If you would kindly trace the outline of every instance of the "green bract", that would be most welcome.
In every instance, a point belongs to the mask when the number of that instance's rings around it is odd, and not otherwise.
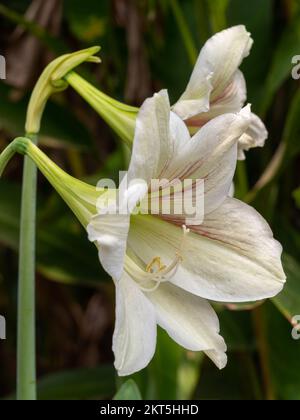
[[[85,61],[89,62],[100,63],[100,58],[93,56],[100,51],[100,47],[96,46],[69,54],[62,55],[50,63],[45,69],[38,81],[34,89],[28,106],[25,129],[28,134],[37,134],[40,130],[40,124],[42,115],[48,99],[53,93],[62,91],[67,88],[68,84],[64,78],[66,74]]]
[[[139,109],[122,103],[117,101],[105,94],[74,72],[70,72],[64,79],[84,98],[120,137],[130,148],[133,142],[136,120]]]
[[[100,189],[81,181],[69,175],[60,168],[50,159],[29,139],[25,137],[18,137],[0,154],[0,175],[2,174],[6,166],[15,153],[26,155],[32,160],[47,179],[68,205],[85,228],[90,223],[91,217],[97,213],[96,207],[97,205],[97,200],[104,191],[104,189]]]

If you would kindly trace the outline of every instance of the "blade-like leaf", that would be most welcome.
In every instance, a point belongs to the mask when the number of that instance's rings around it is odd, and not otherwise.
[[[93,368],[84,368],[76,369],[50,374],[39,380],[37,386],[38,400],[69,400],[106,399],[111,397],[115,391],[115,369],[110,365],[105,365]],[[14,399],[16,396],[10,396],[9,399]]]
[[[292,335],[292,327],[276,309],[270,305],[267,315],[267,333],[269,360],[269,369],[276,398],[282,400],[300,400],[300,377],[299,373],[300,369],[300,360],[299,356],[300,350],[300,340],[295,340]]]
[[[284,253],[283,260],[283,264],[285,272],[287,276],[287,282],[285,285],[283,291],[279,295],[272,299],[274,303],[277,307],[287,319],[291,322],[293,317],[300,314],[300,266],[298,262],[292,257]]]
[[[131,379],[129,380],[123,384],[116,394],[113,399],[116,400],[142,400],[142,397],[138,387],[136,383]]]
[[[298,208],[300,208],[300,188],[298,189],[295,191],[294,190],[294,194],[293,194]]]
[[[274,54],[272,64],[267,79],[261,108],[261,112],[265,112],[268,108],[276,91],[289,76],[290,78],[293,65],[291,61],[292,57],[299,54],[300,32],[300,16],[296,16],[293,22],[287,26],[283,34]]]

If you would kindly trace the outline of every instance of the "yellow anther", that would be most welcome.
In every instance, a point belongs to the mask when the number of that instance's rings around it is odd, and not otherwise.
[[[151,273],[156,272],[158,273],[164,270],[166,267],[163,263],[162,265],[161,258],[159,257],[154,257],[150,263],[146,266],[146,272]],[[155,265],[157,268],[157,270],[154,270]]]

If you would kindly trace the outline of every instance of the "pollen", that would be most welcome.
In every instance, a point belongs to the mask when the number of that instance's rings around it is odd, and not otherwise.
[[[166,268],[166,265],[162,264],[161,259],[161,258],[157,256],[158,257],[154,257],[150,263],[146,266],[146,272],[149,273],[158,273],[162,271]]]

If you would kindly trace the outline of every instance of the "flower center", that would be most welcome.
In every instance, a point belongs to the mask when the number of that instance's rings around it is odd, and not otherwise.
[[[161,283],[169,281],[176,273],[179,266],[183,259],[182,254],[182,250],[184,241],[189,230],[183,225],[183,237],[180,244],[179,250],[175,254],[174,258],[169,265],[163,264],[161,257],[157,256],[152,259],[147,265],[145,269],[141,268],[137,263],[130,258],[126,256],[125,268],[128,273],[136,282],[139,286],[142,291],[147,292],[152,292],[156,290]]]
[[[161,258],[159,257],[154,257],[151,262],[147,265],[146,270],[146,272],[150,273],[154,273],[154,272],[158,273],[165,269],[166,267],[163,263],[162,265]],[[157,268],[156,272],[155,269],[155,268]]]

